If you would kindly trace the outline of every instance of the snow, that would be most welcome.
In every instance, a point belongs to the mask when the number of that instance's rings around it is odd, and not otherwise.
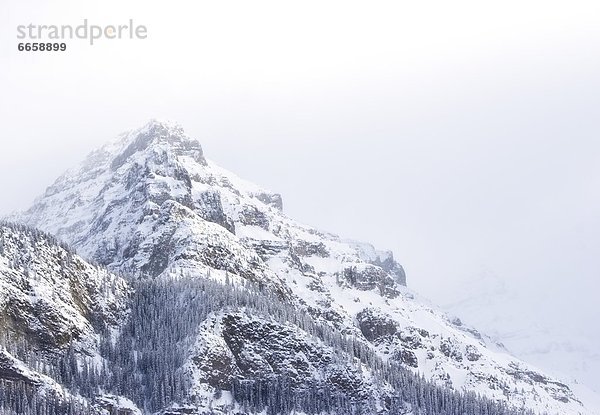
[[[144,147],[129,155],[115,171],[111,165],[125,149],[161,122],[153,121],[145,127],[127,134],[97,152],[79,167],[62,176],[32,208],[18,218],[52,233],[75,245],[81,254],[89,258],[101,257],[111,270],[129,273],[149,265],[156,256],[156,248],[168,258],[165,268],[156,270],[160,277],[173,278],[186,274],[201,278],[209,277],[224,282],[226,278],[235,283],[248,279],[261,282],[281,293],[298,306],[336,313],[343,328],[360,336],[356,315],[368,308],[391,320],[401,332],[420,328],[429,333],[420,340],[424,347],[414,350],[419,362],[415,371],[442,383],[448,375],[454,388],[474,391],[489,397],[506,400],[512,405],[564,414],[591,413],[571,398],[566,404],[555,399],[552,385],[534,384],[514,374],[515,369],[540,373],[537,369],[504,352],[487,336],[476,337],[468,326],[456,326],[447,314],[399,284],[393,276],[378,265],[393,258],[390,252],[378,250],[370,244],[342,239],[337,236],[298,223],[273,206],[258,199],[257,194],[273,194],[204,159],[199,160],[198,151],[180,127],[171,123],[161,124],[171,137],[149,137]],[[350,268],[371,278],[366,271],[375,270],[389,279],[389,286],[397,295],[383,296],[378,288],[363,290],[344,278],[344,270]],[[443,353],[440,347],[446,339],[464,356],[468,346],[473,348],[482,356],[476,361],[458,360]],[[384,359],[390,358],[391,352],[407,347],[397,339],[375,347]],[[219,195],[210,212],[201,212],[196,203],[206,194]],[[524,393],[502,393],[489,382],[490,377]],[[208,397],[211,391],[196,377],[196,395]],[[235,226],[235,235],[216,221],[221,215]],[[215,264],[213,252],[219,252],[219,258],[227,258],[227,264]],[[190,144],[191,151],[168,140]],[[222,405],[229,404],[225,396]]]
[[[132,415],[142,415],[143,413],[132,401],[122,396],[111,395],[109,394],[105,394],[97,397],[95,399],[96,404],[105,405],[110,405],[119,409],[132,411],[131,412]],[[106,415],[110,415],[108,411],[104,411]]]
[[[240,225],[235,227],[235,232],[236,236],[241,239],[245,238],[257,240],[261,240],[282,241],[282,239],[276,236],[272,233],[258,226],[254,225]]]
[[[458,315],[467,323],[488,333],[493,340],[501,343],[512,353],[540,368],[565,383],[576,392],[578,397],[590,408],[600,408],[598,405],[588,404],[588,400],[593,402],[597,397],[597,393],[593,390],[599,387],[597,374],[600,369],[600,353],[593,337],[594,329],[590,327],[583,331],[572,325],[557,324],[551,325],[544,323],[545,319],[537,315],[537,308],[532,299],[528,300],[524,298],[526,293],[516,290],[492,273],[487,272],[448,292],[448,303],[442,307],[453,314]],[[589,398],[590,394],[596,397]]]
[[[41,374],[30,369],[21,361],[13,356],[4,348],[0,347],[0,358],[4,361],[10,362],[11,369],[22,376],[27,379],[32,383],[37,385],[40,389],[41,394],[51,393],[61,398],[65,398],[65,393],[62,386],[48,376]]]
[[[43,236],[37,237],[26,231],[22,231],[0,224],[0,234],[2,249],[0,260],[0,307],[6,312],[10,312],[16,304],[30,304],[19,309],[20,318],[27,322],[30,330],[37,331],[45,331],[51,329],[48,335],[52,337],[64,335],[74,332],[80,334],[76,347],[90,354],[97,348],[98,337],[85,315],[93,313],[113,325],[125,312],[125,300],[129,290],[125,281],[103,270],[90,265],[76,255],[72,255],[71,262],[64,260],[69,254],[62,248],[54,244]],[[42,315],[34,310],[45,310]],[[13,262],[15,266],[9,266],[9,260]]]

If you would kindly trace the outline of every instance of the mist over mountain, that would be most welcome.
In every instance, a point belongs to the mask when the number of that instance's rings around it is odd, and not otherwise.
[[[5,316],[4,361],[0,375],[5,410],[23,413],[104,412],[182,414],[290,413],[439,414],[592,414],[596,412],[568,384],[509,354],[495,339],[448,315],[409,289],[410,279],[392,253],[299,223],[285,215],[285,202],[280,195],[242,179],[207,159],[200,144],[174,122],[153,120],[140,128],[126,133],[89,155],[81,164],[62,175],[24,212],[11,216],[10,221],[26,225],[6,225],[2,241],[3,277],[11,285],[11,275],[19,275],[19,283],[9,291]],[[38,276],[54,269],[52,292],[42,303],[33,296]],[[37,320],[74,295],[71,315],[40,325]],[[65,253],[44,256],[34,248],[41,243]],[[13,322],[22,309],[43,310],[23,321]],[[39,348],[34,344],[44,337],[65,339]],[[25,262],[4,253],[15,244]],[[54,265],[56,255],[67,257],[60,266]],[[358,190],[358,197],[371,197],[367,189]],[[88,267],[101,276],[90,280]],[[80,295],[72,286],[88,286]],[[25,292],[27,301],[18,300]]]
[[[442,304],[443,309],[460,316],[466,322],[482,330],[505,346],[508,350],[527,361],[571,383],[581,383],[596,391],[600,390],[600,383],[596,374],[600,368],[600,353],[597,347],[599,340],[597,330],[587,325],[585,321],[569,320],[545,314],[544,300],[531,296],[527,290],[519,289],[490,271],[451,290],[446,291],[446,303]],[[565,310],[567,317],[571,315]]]

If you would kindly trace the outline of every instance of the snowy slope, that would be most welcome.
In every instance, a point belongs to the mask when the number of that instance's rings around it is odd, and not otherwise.
[[[83,350],[91,354],[96,348],[100,331],[116,326],[126,315],[126,299],[129,289],[125,281],[101,268],[89,264],[49,237],[38,231],[0,222],[0,324],[6,336],[20,335],[28,339],[35,349],[44,350],[61,349],[74,342]]]
[[[88,263],[52,237],[40,231],[11,223],[0,222],[0,393],[5,393],[12,388],[21,392],[28,386],[36,391],[35,399],[50,406],[87,404],[85,400],[56,380],[61,374],[60,366],[66,356],[73,357],[73,365],[100,361],[99,349],[102,338],[117,329],[127,316],[127,300],[130,293],[129,283],[100,267]],[[0,411],[8,404],[10,409],[10,399],[0,399]],[[49,409],[39,407],[38,412]]]
[[[597,330],[591,327],[583,327],[575,321],[570,324],[554,321],[553,316],[541,315],[541,306],[533,300],[533,296],[522,288],[518,290],[490,272],[486,272],[446,293],[446,302],[442,307],[452,314],[459,315],[465,322],[484,331],[520,358],[532,363],[578,389],[583,389],[581,393],[589,397],[590,401],[598,400],[598,396],[585,390],[585,386],[597,391],[600,387],[597,374],[600,370],[600,352],[597,346],[599,341],[594,337]],[[600,413],[600,404],[594,406]]]
[[[266,287],[342,333],[352,333],[368,341],[383,358],[394,360],[449,388],[473,391],[492,398],[509,402],[512,406],[563,414],[591,414],[567,386],[510,355],[483,336],[421,300],[407,289],[404,271],[389,252],[378,251],[369,244],[349,241],[298,223],[282,213],[282,197],[243,180],[206,159],[198,142],[188,137],[177,124],[153,120],[140,129],[124,134],[115,141],[94,152],[79,166],[60,177],[30,209],[15,218],[54,234],[73,245],[81,255],[127,275],[172,278],[185,275],[237,282],[248,280]]]

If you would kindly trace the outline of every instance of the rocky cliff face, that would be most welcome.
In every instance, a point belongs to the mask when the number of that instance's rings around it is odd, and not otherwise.
[[[227,389],[234,382],[234,388],[242,388],[246,385],[269,384],[273,387],[286,387],[289,394],[303,394],[326,390],[332,396],[339,396],[362,403],[364,411],[369,412],[369,402],[377,402],[392,389],[388,385],[382,389],[376,387],[368,367],[326,345],[292,324],[283,324],[264,317],[251,316],[245,313],[234,312],[213,314],[201,325],[197,342],[192,349],[188,370],[193,374],[195,386],[191,393],[191,400],[201,407],[209,407],[216,391]],[[221,410],[230,410],[244,403],[235,400],[235,389],[232,398],[220,404]],[[271,379],[279,379],[275,384]]]
[[[282,197],[241,179],[206,159],[198,142],[187,136],[179,126],[169,123],[153,121],[142,128],[123,135],[118,140],[94,152],[79,166],[59,178],[29,210],[14,218],[51,233],[74,246],[81,255],[131,277],[174,278],[206,278],[242,286],[245,281],[274,293],[297,309],[342,334],[356,336],[367,343],[383,359],[397,362],[448,388],[471,391],[520,407],[563,414],[587,413],[585,409],[567,386],[538,373],[535,369],[508,355],[481,335],[428,305],[407,289],[404,271],[389,252],[379,251],[368,244],[344,240],[336,236],[298,223],[284,215]],[[294,381],[310,383],[314,377],[333,376],[325,362],[319,361],[321,370],[315,373],[315,359],[327,359],[328,354],[289,328],[234,314],[224,314],[204,323],[191,363],[196,390],[216,392],[225,381],[237,376],[245,377],[266,371],[289,373]],[[364,379],[349,377],[348,382],[359,393],[364,393]],[[273,350],[268,339],[278,339],[278,349]],[[210,395],[208,400],[223,399]],[[89,304],[85,298],[78,302]]]
[[[29,395],[29,401],[39,395],[65,409],[74,395],[54,378],[61,376],[59,365],[66,362],[65,356],[70,355],[75,366],[84,361],[97,362],[101,359],[99,352],[101,340],[115,330],[125,321],[127,313],[127,300],[131,291],[126,281],[100,267],[88,263],[54,238],[40,231],[11,223],[1,222],[0,227],[0,392],[9,385],[34,388],[38,395]],[[0,409],[10,400],[0,399]],[[25,412],[24,407],[17,410]]]
[[[0,325],[5,335],[23,337],[37,350],[50,351],[63,348],[75,342],[83,350],[93,352],[97,343],[98,333],[117,326],[126,316],[126,299],[129,290],[126,282],[103,269],[89,264],[50,237],[38,231],[11,224],[0,224]]]

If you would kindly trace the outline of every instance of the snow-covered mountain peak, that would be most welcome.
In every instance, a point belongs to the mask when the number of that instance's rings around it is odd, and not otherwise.
[[[206,164],[200,143],[186,134],[181,126],[175,122],[152,119],[141,127],[121,134],[101,147],[91,152],[84,161],[74,168],[68,170],[51,186],[46,190],[46,195],[52,195],[75,180],[93,180],[97,178],[98,174],[108,167],[115,171],[125,164],[129,158],[136,157],[145,152],[182,154],[186,154],[201,164]]]
[[[567,385],[554,380],[515,358],[489,347],[485,337],[422,301],[407,290],[404,271],[391,252],[379,250],[367,243],[350,241],[299,223],[283,214],[281,196],[242,179],[205,158],[199,143],[189,138],[177,124],[152,121],[143,127],[123,135],[117,140],[90,154],[83,164],[59,178],[29,210],[15,218],[51,233],[68,242],[82,255],[129,277],[149,276],[159,280],[208,279],[241,287],[258,287],[274,294],[296,310],[344,336],[353,336],[384,360],[395,362],[455,391],[472,391],[514,406],[555,413],[574,414],[588,413]]]
[[[187,135],[180,124],[174,121],[161,119],[151,119],[142,126],[125,132],[116,137],[115,139],[110,141],[103,147],[114,155],[116,155],[135,141],[140,141],[147,145],[156,142],[167,142],[171,144],[182,141],[193,142],[198,142]]]
[[[153,119],[141,128],[132,131],[124,135],[121,140],[120,146],[111,163],[111,170],[117,170],[127,162],[128,158],[133,156],[137,153],[151,149],[156,152],[165,151],[169,151],[178,155],[185,155],[191,157],[198,163],[205,164],[206,162],[199,142],[187,136],[181,126],[173,122],[161,121]]]

